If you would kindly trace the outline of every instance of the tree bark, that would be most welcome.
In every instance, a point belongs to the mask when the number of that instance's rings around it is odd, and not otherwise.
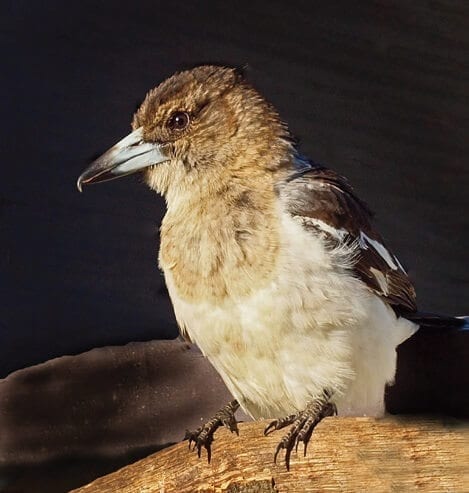
[[[263,430],[269,421],[240,424],[240,437],[222,429],[218,430],[212,448],[212,461],[208,465],[205,450],[200,460],[195,451],[190,451],[186,441],[172,446],[74,491],[74,493],[195,492],[349,492],[409,492],[413,491],[434,492],[469,492],[469,425],[461,421],[420,419],[415,417],[388,417],[384,419],[364,418],[333,418],[322,421],[314,432],[305,457],[302,446],[292,456],[290,473],[286,469],[281,453],[275,465],[272,456],[284,430],[263,437]]]

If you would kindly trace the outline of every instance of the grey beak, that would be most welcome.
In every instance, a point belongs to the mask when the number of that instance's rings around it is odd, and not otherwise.
[[[159,144],[143,142],[143,129],[140,127],[121,140],[91,164],[80,176],[77,181],[77,188],[81,193],[83,184],[89,184],[107,181],[131,174],[150,166],[164,162],[170,159],[164,152]]]

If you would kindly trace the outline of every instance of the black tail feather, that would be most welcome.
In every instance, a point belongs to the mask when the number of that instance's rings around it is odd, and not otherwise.
[[[404,317],[417,324],[422,328],[427,329],[438,329],[461,330],[469,330],[469,316],[454,317],[430,313],[418,312],[405,314]]]

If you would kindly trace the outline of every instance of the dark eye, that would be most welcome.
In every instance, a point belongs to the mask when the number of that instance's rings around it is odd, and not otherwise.
[[[188,125],[190,121],[189,113],[185,112],[179,111],[172,114],[168,120],[167,125],[170,130],[175,131],[181,131],[185,129]]]

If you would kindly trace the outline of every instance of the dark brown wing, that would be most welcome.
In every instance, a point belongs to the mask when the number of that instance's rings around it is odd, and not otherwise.
[[[342,243],[350,243],[355,242],[358,246],[358,257],[354,267],[355,274],[375,293],[387,301],[399,315],[416,311],[415,291],[405,271],[397,259],[386,246],[383,240],[372,224],[372,214],[367,205],[356,196],[345,178],[324,167],[308,165],[301,161],[303,167],[280,187],[280,192],[290,214],[301,218],[303,225],[317,234],[324,235],[332,246]]]

